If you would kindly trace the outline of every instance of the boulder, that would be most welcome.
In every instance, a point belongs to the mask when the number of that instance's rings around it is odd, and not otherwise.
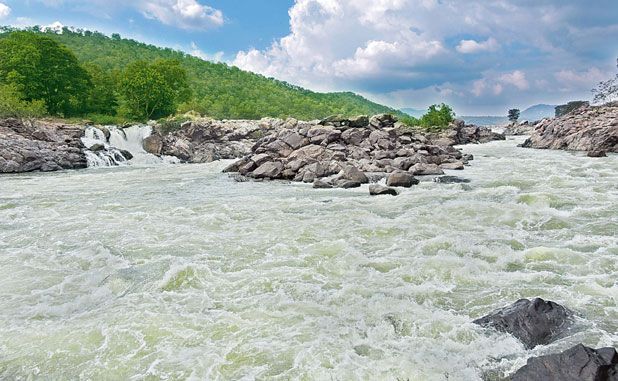
[[[602,150],[592,150],[587,152],[587,156],[592,158],[596,158],[607,157],[606,151]]]
[[[163,140],[161,136],[157,134],[153,134],[142,141],[143,148],[146,152],[157,156],[161,154],[163,147]]]
[[[470,183],[469,179],[462,178],[455,176],[441,176],[433,179],[434,182],[438,183],[447,184],[466,183]]]
[[[618,381],[618,354],[615,348],[604,348],[595,350],[580,344],[558,354],[553,354],[532,358],[528,360],[526,365],[518,370],[511,378],[511,381]]]
[[[418,176],[427,175],[443,175],[444,172],[438,165],[434,164],[418,163],[411,167],[408,171],[413,175],[420,175]]]
[[[346,189],[356,188],[361,187],[361,183],[357,181],[350,180],[344,179],[339,179],[335,181],[335,186],[339,188]]]
[[[280,162],[266,162],[260,166],[252,172],[251,176],[257,179],[267,178],[271,179],[275,179],[279,177],[279,176],[283,170],[283,164]]]
[[[447,170],[463,170],[464,168],[464,163],[460,161],[455,161],[457,162],[452,162],[444,163],[440,164],[440,168]]]
[[[369,117],[365,115],[361,115],[361,116],[354,117],[349,119],[349,125],[350,127],[359,128],[363,128],[369,126]]]
[[[499,331],[511,334],[522,342],[526,348],[531,349],[538,345],[544,345],[550,343],[567,328],[572,319],[570,319],[571,313],[566,308],[552,301],[546,301],[540,298],[537,298],[532,300],[522,299],[509,306],[500,309],[488,315],[473,321],[473,323],[486,327],[493,328]]]
[[[328,189],[333,188],[333,185],[325,181],[319,180],[315,180],[313,184],[313,188],[318,189]]]
[[[339,177],[343,179],[352,181],[357,182],[361,184],[369,183],[369,180],[365,174],[353,165],[346,165],[343,169]]]
[[[369,186],[369,191],[370,195],[374,196],[385,195],[397,196],[399,194],[397,190],[391,188],[376,184],[373,184]]]
[[[411,174],[407,172],[394,172],[389,175],[386,182],[387,186],[392,187],[402,187],[409,188],[415,185],[419,184],[419,180],[417,179]]]

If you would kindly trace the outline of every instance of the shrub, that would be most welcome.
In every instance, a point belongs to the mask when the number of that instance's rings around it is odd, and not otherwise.
[[[15,118],[28,120],[41,117],[47,114],[44,100],[35,100],[29,101],[23,100],[22,94],[16,85],[0,85],[0,117],[5,118]]]

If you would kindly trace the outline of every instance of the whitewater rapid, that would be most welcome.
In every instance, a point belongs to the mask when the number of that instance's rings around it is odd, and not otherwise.
[[[103,172],[94,170],[0,176],[0,379],[189,380],[269,379],[276,380],[480,380],[483,375],[508,374],[523,365],[529,356],[561,351],[581,342],[595,347],[618,345],[618,155],[593,160],[580,153],[521,149],[513,139],[463,148],[476,158],[465,171],[448,173],[471,179],[469,184],[437,184],[428,180],[396,197],[369,197],[366,187],[355,190],[313,190],[310,185],[278,182],[238,183],[220,171],[227,163],[199,165],[120,167]],[[577,312],[577,323],[569,336],[528,352],[515,338],[474,326],[471,320],[518,299],[538,296],[558,302]]]

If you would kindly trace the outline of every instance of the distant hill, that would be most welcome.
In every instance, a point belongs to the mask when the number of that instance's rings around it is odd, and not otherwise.
[[[468,124],[472,124],[480,126],[498,126],[508,124],[508,117],[492,116],[458,116],[458,118],[464,120]]]
[[[553,118],[555,115],[555,109],[556,105],[539,104],[530,107],[525,110],[521,112],[520,119],[521,120],[535,121],[540,120],[546,118]]]
[[[420,118],[427,113],[427,109],[423,110],[411,108],[402,108],[401,111],[411,116],[416,118]]]
[[[214,63],[168,48],[163,48],[123,38],[116,34],[109,37],[101,33],[64,28],[60,31],[44,30],[34,26],[30,31],[50,37],[71,49],[81,62],[95,63],[107,71],[118,74],[128,64],[138,60],[177,59],[187,71],[195,99],[188,104],[181,106],[181,111],[195,110],[205,115],[220,119],[258,119],[264,117],[293,117],[307,120],[323,118],[330,115],[354,116],[364,114],[392,113],[402,115],[400,111],[370,101],[352,92],[318,93],[281,81],[241,70],[223,63]],[[10,27],[0,27],[0,39],[12,31]]]

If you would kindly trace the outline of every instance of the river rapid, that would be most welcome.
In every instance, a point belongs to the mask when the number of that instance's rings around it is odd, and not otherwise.
[[[469,184],[438,184],[428,180],[396,197],[370,197],[366,187],[354,190],[314,190],[307,184],[236,182],[221,171],[227,163],[203,165],[143,165],[41,174],[5,175],[0,178],[0,379],[89,380],[477,380],[507,374],[521,367],[530,356],[561,351],[581,342],[593,347],[618,345],[618,155],[593,160],[580,153],[518,149],[520,139],[463,147],[476,158],[464,171],[450,173],[472,180]],[[524,297],[538,296],[558,302],[577,312],[577,322],[567,337],[529,351],[513,337],[474,326],[471,320]]]

